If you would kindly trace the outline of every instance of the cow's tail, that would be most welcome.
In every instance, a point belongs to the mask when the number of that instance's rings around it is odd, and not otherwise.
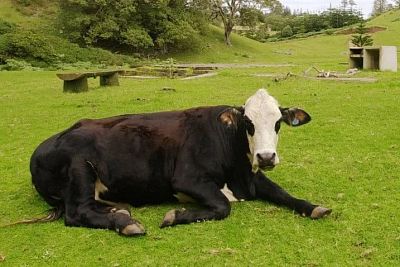
[[[41,223],[52,222],[58,220],[64,213],[64,207],[60,206],[61,207],[58,207],[48,210],[48,214],[46,216],[37,218],[29,219],[27,219],[15,222],[0,226],[1,228],[11,226],[22,224],[28,224]]]

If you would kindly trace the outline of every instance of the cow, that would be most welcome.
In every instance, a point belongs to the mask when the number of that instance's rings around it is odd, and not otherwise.
[[[49,138],[39,145],[31,157],[30,166],[33,185],[44,200],[53,208],[48,216],[39,221],[52,221],[64,216],[65,225],[70,226],[111,229],[124,236],[133,236],[146,234],[142,224],[131,216],[129,205],[136,206],[169,202],[186,199],[191,199],[199,205],[199,209],[174,209],[166,213],[160,227],[165,227],[207,220],[220,220],[227,217],[231,210],[230,201],[260,199],[284,206],[304,216],[314,219],[319,219],[332,213],[330,209],[293,197],[278,185],[266,177],[263,171],[272,170],[279,162],[277,151],[278,134],[282,122],[295,127],[308,123],[311,119],[310,115],[300,108],[284,108],[264,89],[260,89],[246,101],[244,105],[239,107],[225,105],[193,108],[187,110],[123,115],[100,119],[82,119],[67,129]]]

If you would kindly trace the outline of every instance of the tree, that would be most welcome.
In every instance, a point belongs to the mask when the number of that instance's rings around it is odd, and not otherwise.
[[[290,25],[288,25],[284,27],[281,32],[281,36],[284,37],[291,37],[293,35],[293,31]]]
[[[375,16],[376,16],[383,13],[387,10],[388,6],[387,0],[374,0],[373,4],[373,8],[372,15]]]
[[[353,44],[358,47],[369,46],[373,44],[373,40],[371,36],[367,34],[366,34],[368,30],[365,26],[364,22],[361,22],[356,29],[356,31],[357,35],[352,35],[352,41],[351,39],[352,44]]]
[[[350,7],[350,11],[353,11],[353,7],[357,5],[354,0],[349,0],[348,3],[348,4]]]
[[[400,0],[395,0],[394,2],[396,7],[400,9]]]
[[[358,11],[353,10],[353,11],[337,9],[338,8],[332,8],[322,13],[326,18],[330,27],[334,28],[338,28],[353,24],[358,23],[363,20],[362,19],[362,14]]]
[[[224,40],[227,45],[229,46],[233,45],[231,43],[230,36],[234,26],[236,24],[238,17],[239,10],[243,7],[243,0],[212,0],[212,9],[216,12],[217,16],[221,19],[224,26]]]
[[[239,18],[239,22],[241,26],[248,26],[254,28],[261,22],[263,22],[264,18],[264,16],[260,10],[254,8],[244,7],[239,12],[240,16]]]
[[[346,10],[347,5],[349,4],[348,1],[349,0],[341,0],[341,5],[343,10]]]
[[[203,17],[192,1],[183,0],[65,0],[60,2],[61,11],[59,14],[60,24],[63,31],[66,36],[73,41],[81,45],[94,46],[98,46],[118,51],[127,52],[144,52],[150,49],[156,49],[163,52],[170,50],[179,49],[179,50],[190,49],[197,44],[198,34],[201,30],[201,25],[207,23],[201,19]]]
[[[271,9],[275,8],[278,6],[282,6],[278,0],[211,0],[211,9],[214,14],[221,19],[224,27],[224,40],[227,45],[232,46],[230,38],[233,28],[239,20],[240,16],[240,9],[245,8],[261,9],[267,7]]]

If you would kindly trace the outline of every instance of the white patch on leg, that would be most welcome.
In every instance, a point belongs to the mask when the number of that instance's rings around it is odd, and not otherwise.
[[[115,202],[104,200],[100,198],[100,194],[103,193],[107,192],[109,189],[101,182],[99,178],[97,178],[95,184],[95,200],[99,202],[110,206],[119,208],[120,209],[124,209],[128,210],[130,209],[129,204],[123,203]]]
[[[221,191],[230,202],[243,201],[245,200],[243,199],[237,199],[234,195],[232,191],[227,187],[227,184],[225,184],[223,188],[222,187]]]
[[[234,195],[232,191],[227,187],[227,185],[226,183],[222,189],[220,189],[220,190],[230,202],[243,201],[245,200],[243,199],[237,199]],[[179,193],[172,195],[181,203],[196,203],[196,200],[185,194],[180,192],[177,192]]]
[[[102,193],[103,193],[108,191],[108,188],[101,182],[99,178],[97,178],[95,184],[95,200],[99,201],[100,199],[99,195]]]

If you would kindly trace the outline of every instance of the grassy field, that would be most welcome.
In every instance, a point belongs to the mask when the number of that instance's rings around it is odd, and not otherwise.
[[[53,72],[0,72],[0,178],[0,225],[42,214],[48,208],[31,186],[28,166],[31,153],[41,141],[83,117],[96,118],[118,114],[188,108],[193,106],[224,104],[240,105],[258,88],[265,87],[285,106],[301,106],[313,116],[312,123],[298,129],[283,127],[279,147],[282,162],[269,176],[293,194],[333,209],[333,214],[326,219],[315,221],[303,218],[286,209],[258,201],[234,203],[231,216],[225,220],[208,222],[163,229],[157,228],[165,212],[178,205],[170,204],[132,209],[133,213],[147,228],[148,236],[137,238],[122,238],[112,231],[65,227],[62,221],[46,224],[28,225],[0,228],[0,258],[4,258],[3,266],[188,266],[224,265],[233,266],[259,265],[292,266],[362,266],[397,266],[400,262],[400,222],[398,218],[400,160],[399,155],[399,126],[396,115],[400,113],[400,82],[397,74],[372,72],[365,73],[379,79],[379,83],[367,84],[306,80],[294,78],[275,84],[271,78],[254,77],[250,74],[277,71],[299,71],[299,67],[291,69],[270,69],[266,68],[223,70],[216,77],[189,81],[163,79],[157,80],[135,80],[121,79],[121,86],[105,89],[97,87],[97,81],[91,81],[91,91],[81,94],[62,94],[62,85]],[[177,92],[160,90],[166,86],[175,88]]]
[[[272,78],[254,77],[258,73],[299,73],[312,65],[331,70],[345,71],[346,51],[349,36],[323,36],[270,44],[262,44],[237,36],[233,37],[234,47],[226,49],[221,42],[223,33],[214,28],[204,41],[209,45],[202,52],[172,55],[181,62],[294,63],[294,67],[219,70],[217,76],[189,81],[164,79],[148,80],[121,79],[121,87],[98,88],[98,80],[90,80],[90,91],[82,94],[62,94],[62,82],[56,78],[55,72],[0,72],[0,225],[41,215],[49,208],[31,186],[28,160],[36,146],[47,137],[68,127],[81,118],[98,118],[125,113],[146,112],[187,108],[195,106],[226,104],[240,105],[259,88],[264,87],[279,100],[282,106],[301,106],[314,118],[310,124],[299,128],[282,127],[279,146],[281,164],[267,175],[294,195],[333,209],[331,217],[316,221],[300,217],[289,210],[259,201],[234,203],[231,215],[227,219],[161,229],[157,228],[165,213],[181,204],[169,204],[131,209],[134,216],[144,224],[147,230],[147,236],[136,238],[124,238],[111,231],[65,227],[62,220],[53,223],[0,228],[0,265],[9,266],[260,266],[400,266],[400,222],[399,218],[400,188],[399,174],[400,170],[400,126],[397,116],[400,112],[400,79],[398,73],[362,72],[359,76],[378,78],[378,83],[364,83],[308,80],[295,77],[276,83]],[[375,44],[400,45],[400,11],[392,11],[372,21],[368,25],[388,26],[388,30],[374,34]],[[27,22],[26,17],[16,16],[6,0],[0,3],[0,16],[5,16],[17,22]],[[176,91],[163,91],[162,87],[173,87]]]

